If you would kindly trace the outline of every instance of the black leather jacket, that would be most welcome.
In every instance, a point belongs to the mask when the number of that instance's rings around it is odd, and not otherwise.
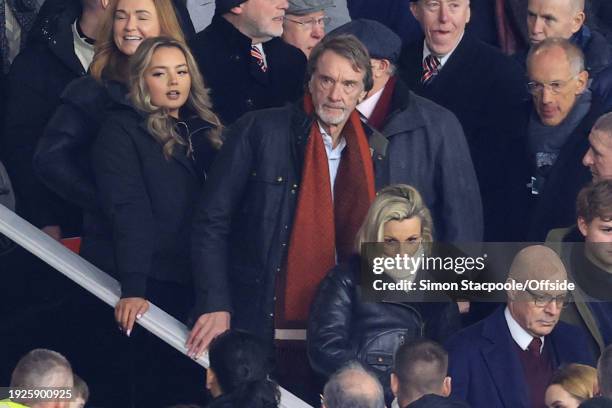
[[[361,289],[359,285],[359,257],[355,256],[350,262],[334,267],[320,285],[312,306],[308,325],[307,342],[309,360],[314,370],[326,376],[330,375],[349,361],[356,360],[369,367],[377,374],[387,393],[389,392],[389,375],[392,367],[395,350],[404,342],[423,337],[442,342],[461,327],[457,304],[453,302],[441,303],[364,302],[361,298]]]

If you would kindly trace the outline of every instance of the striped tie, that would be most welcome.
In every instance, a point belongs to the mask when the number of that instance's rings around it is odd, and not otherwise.
[[[439,72],[440,62],[438,58],[431,54],[424,59],[423,64],[423,75],[421,81],[423,85],[428,85]]]
[[[260,69],[264,74],[267,70],[262,53],[261,52],[257,46],[253,45],[252,44],[251,51],[251,55],[254,59],[257,65]]]

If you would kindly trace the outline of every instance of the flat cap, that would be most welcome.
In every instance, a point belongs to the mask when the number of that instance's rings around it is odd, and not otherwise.
[[[375,59],[386,59],[395,64],[399,58],[402,45],[401,38],[385,25],[374,20],[362,19],[356,19],[341,26],[330,32],[328,36],[332,36],[344,34],[352,34],[366,47],[371,57]]]
[[[289,5],[287,11],[286,9],[286,14],[298,15],[302,15],[319,11],[327,9],[335,6],[333,0],[288,0]]]

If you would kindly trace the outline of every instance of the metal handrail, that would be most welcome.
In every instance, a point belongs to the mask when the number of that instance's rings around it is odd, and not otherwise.
[[[0,232],[13,241],[63,274],[113,308],[120,298],[120,285],[118,281],[81,257],[66,248],[57,241],[35,227],[0,203]],[[184,345],[188,335],[188,330],[185,325],[150,302],[150,308],[137,323],[186,356],[187,350]],[[285,389],[280,386],[281,396],[280,407],[285,408],[313,408]],[[208,354],[206,353],[196,361],[206,369],[209,365]]]

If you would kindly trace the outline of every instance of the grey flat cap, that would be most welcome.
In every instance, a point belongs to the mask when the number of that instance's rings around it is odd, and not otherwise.
[[[385,25],[374,20],[362,19],[357,19],[343,25],[328,33],[327,37],[344,34],[352,34],[365,46],[369,53],[371,58],[378,59],[386,59],[395,64],[399,58],[402,45],[401,38]]]
[[[335,6],[333,0],[288,0],[289,6],[287,10],[286,9],[286,14],[298,15],[302,15],[319,11],[327,9]]]

